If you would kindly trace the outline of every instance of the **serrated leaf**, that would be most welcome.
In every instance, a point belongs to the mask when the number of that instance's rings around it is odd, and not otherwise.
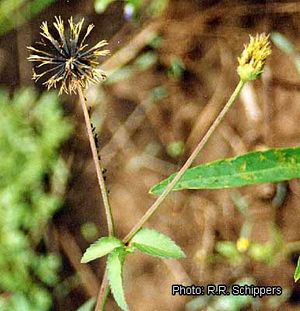
[[[272,182],[278,182],[300,177],[300,147],[284,148],[272,149],[265,151],[260,151],[252,152],[232,158],[216,161],[201,165],[188,169],[174,187],[172,191],[187,189],[216,189],[238,187],[249,185]],[[151,188],[150,193],[157,195],[161,194],[167,186],[176,175],[175,173]]]
[[[109,254],[107,262],[107,267],[108,279],[112,294],[113,294],[115,300],[120,308],[124,311],[130,310],[129,309],[126,302],[125,297],[123,285],[123,277],[122,279],[123,266],[126,253],[123,248],[116,248],[114,251]]]
[[[175,245],[177,244],[167,236],[155,230],[146,228],[143,228],[135,234],[130,243],[136,248],[142,252],[152,256],[156,256],[166,258],[177,258],[177,259],[186,257],[184,253],[179,246]]]
[[[295,270],[294,275],[294,279],[296,283],[300,278],[300,256],[299,256],[296,269]]]
[[[123,246],[123,242],[118,239],[114,237],[110,236],[106,237],[103,237],[98,240],[87,248],[81,260],[81,263],[86,263],[106,255],[113,251],[115,248]]]

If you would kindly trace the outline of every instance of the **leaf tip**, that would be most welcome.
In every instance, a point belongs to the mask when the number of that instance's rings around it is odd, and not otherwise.
[[[157,196],[161,194],[161,191],[159,189],[159,184],[155,184],[157,185],[152,186],[148,192],[148,193],[152,195]]]
[[[180,248],[181,249],[181,253],[182,253],[180,257],[179,258],[179,259],[183,258],[182,259],[187,257],[183,250]]]
[[[129,311],[128,304],[127,306],[123,285],[123,279],[122,274],[124,261],[126,253],[124,249],[125,248],[119,247],[112,251],[109,255],[107,261],[107,266],[108,280],[111,291],[116,302],[120,308],[124,311]]]

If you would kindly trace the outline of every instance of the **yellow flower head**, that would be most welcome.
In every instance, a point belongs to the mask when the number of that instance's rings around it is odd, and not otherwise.
[[[238,61],[239,65],[237,71],[241,79],[241,80],[245,81],[254,80],[262,74],[265,63],[267,58],[271,53],[269,38],[269,34],[267,37],[264,33],[259,35],[257,34],[255,38],[250,35],[250,41],[248,45],[246,45],[240,57],[238,57]]]
[[[78,88],[86,88],[88,82],[96,83],[105,79],[105,73],[96,68],[99,64],[98,57],[107,55],[110,52],[107,50],[103,50],[102,47],[108,44],[105,40],[99,42],[94,46],[88,49],[88,44],[85,43],[86,39],[95,25],[89,25],[85,34],[81,37],[80,35],[84,19],[75,24],[72,17],[68,20],[69,28],[66,33],[64,23],[61,17],[55,17],[54,27],[57,33],[57,39],[54,38],[49,31],[47,22],[42,22],[41,29],[42,40],[38,43],[40,48],[28,47],[28,49],[34,53],[27,59],[35,64],[33,78],[36,81],[45,76],[47,80],[43,83],[49,89],[53,87],[56,88],[60,83],[60,94],[64,91],[67,93],[77,93]]]
[[[241,253],[243,253],[247,251],[250,245],[250,241],[246,238],[242,237],[237,240],[236,245],[237,250]]]

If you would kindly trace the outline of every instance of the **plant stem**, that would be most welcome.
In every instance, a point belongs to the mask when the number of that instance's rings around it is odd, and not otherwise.
[[[200,152],[206,144],[212,134],[216,129],[232,106],[246,82],[240,80],[234,91],[226,104],[210,127],[193,152],[180,170],[172,181],[168,185],[164,191],[152,205],[133,228],[126,236],[123,240],[124,244],[125,243],[129,242],[132,238],[142,227],[149,219],[154,213],[172,190],[175,185],[190,166]],[[105,272],[102,282],[99,294],[97,299],[97,303],[95,311],[103,311],[109,291],[108,288],[108,280]]]
[[[106,186],[104,179],[103,172],[98,155],[97,149],[92,130],[91,125],[90,119],[86,103],[86,99],[81,88],[79,88],[79,95],[82,108],[84,115],[85,122],[89,140],[96,172],[99,185],[104,205],[106,215],[106,219],[108,228],[108,235],[114,235],[114,226],[112,212],[109,201],[108,194]]]
[[[168,185],[164,191],[152,205],[123,240],[125,244],[130,241],[132,237],[136,234],[155,212],[159,207],[185,172],[191,165],[199,153],[203,148],[206,144],[212,134],[216,129],[223,119],[226,114],[230,109],[234,103],[245,83],[241,79],[233,93],[226,104],[212,124],[204,136],[198,144],[193,152],[185,163],[172,181]]]
[[[107,272],[107,268],[104,273],[102,283],[98,294],[96,308],[95,306],[95,311],[103,311],[105,310],[105,306],[108,296],[109,292],[108,281]]]
[[[287,256],[291,254],[291,253],[298,252],[300,251],[300,241],[294,241],[296,242],[291,242],[287,243],[285,247],[284,248],[283,253]]]

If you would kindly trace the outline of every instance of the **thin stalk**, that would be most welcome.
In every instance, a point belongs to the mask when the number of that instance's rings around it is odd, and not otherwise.
[[[96,308],[95,306],[95,311],[104,311],[108,296],[109,292],[108,280],[107,273],[107,268],[104,273],[101,286],[98,294]]]
[[[91,123],[86,103],[85,97],[81,88],[79,88],[79,95],[82,108],[84,115],[85,122],[89,140],[96,172],[99,185],[104,205],[106,215],[106,219],[108,228],[108,235],[114,235],[114,224],[113,219],[112,212],[109,201],[108,194],[103,174],[103,169],[100,162],[95,142],[94,137],[91,126]]]
[[[216,129],[223,119],[226,114],[230,109],[234,103],[245,83],[244,81],[240,80],[234,91],[226,104],[217,117],[204,136],[198,144],[193,152],[185,163],[172,181],[168,185],[164,191],[152,205],[137,223],[132,229],[126,236],[123,240],[125,243],[129,242],[132,238],[143,226],[155,212],[168,195],[179,180],[189,167],[206,144],[212,134]]]
[[[152,205],[132,229],[126,236],[123,240],[124,244],[125,243],[129,242],[132,238],[143,226],[155,212],[159,207],[185,172],[191,165],[199,153],[204,147],[211,136],[223,119],[234,103],[239,94],[246,82],[240,80],[234,91],[226,104],[210,127],[193,152],[185,163],[172,181],[168,185],[164,191]],[[103,311],[105,306],[106,300],[109,292],[108,287],[108,281],[106,273],[103,278],[100,291],[97,300],[97,305],[94,311]]]
[[[296,242],[291,242],[287,243],[283,250],[283,252],[286,256],[292,254],[290,253],[299,252],[300,250],[300,241],[294,241]]]
[[[280,262],[285,259],[289,257],[290,255],[294,253],[298,253],[300,250],[300,241],[293,241],[295,242],[290,242],[285,245],[277,255],[275,255],[275,257],[276,263]]]

